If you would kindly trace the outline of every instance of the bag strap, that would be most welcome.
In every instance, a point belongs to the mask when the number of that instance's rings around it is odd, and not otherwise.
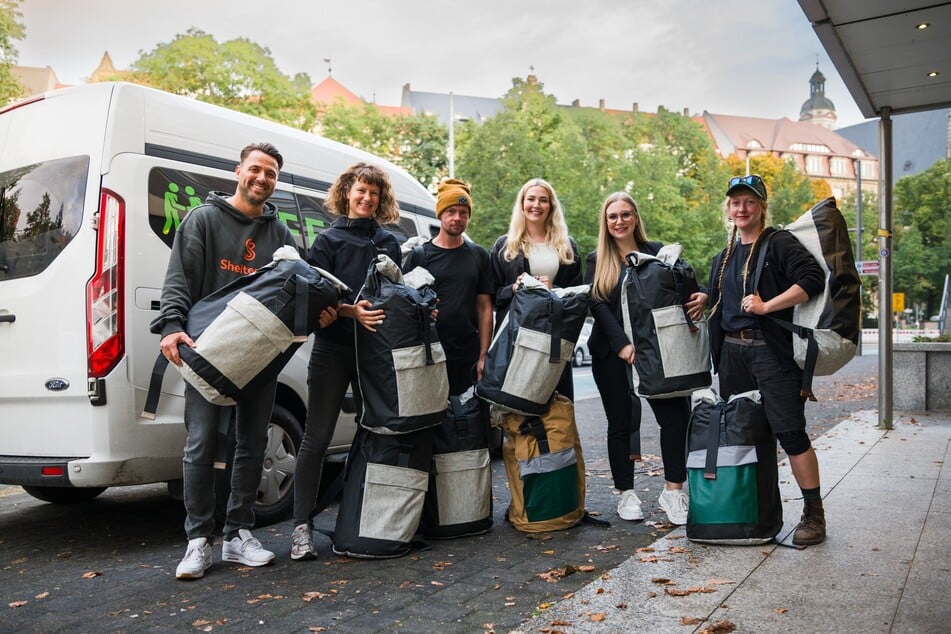
[[[294,327],[293,332],[295,341],[302,341],[307,339],[310,329],[307,318],[309,310],[309,305],[308,280],[299,274],[295,274],[295,302]]]
[[[689,298],[685,297],[685,287],[682,272],[676,266],[672,266],[671,271],[675,286],[675,291],[687,324],[688,328],[690,332],[695,332],[700,329],[694,322],[690,316],[687,308],[685,304]]]
[[[147,394],[146,401],[141,417],[150,420],[154,420],[161,395],[161,389],[163,380],[169,361],[160,351],[154,363]]]
[[[562,362],[561,353],[561,342],[563,325],[564,301],[554,293],[550,293],[550,300],[549,311],[551,327],[550,354],[549,363],[554,364],[559,364]]]
[[[765,315],[772,321],[807,342],[807,349],[803,367],[803,376],[800,393],[802,397],[812,401],[816,401],[812,386],[818,355],[818,344],[815,338],[814,329],[796,324],[772,315]],[[760,279],[765,263],[767,247],[774,232],[770,232],[765,238],[759,249],[754,275],[753,292],[758,290]]]
[[[531,434],[535,438],[538,445],[540,454],[547,454],[551,453],[549,444],[542,420],[538,416],[525,417],[519,428],[520,435],[527,435]]]
[[[705,466],[703,479],[713,480],[717,479],[717,463],[719,444],[721,426],[725,426],[725,415],[726,403],[718,403],[713,410],[717,419],[708,421],[708,431]]]

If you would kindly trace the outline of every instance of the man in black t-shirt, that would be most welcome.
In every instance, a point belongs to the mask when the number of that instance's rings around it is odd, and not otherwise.
[[[436,212],[440,223],[440,233],[431,241],[422,245],[422,262],[419,256],[419,246],[404,268],[408,270],[422,265],[435,277],[435,289],[439,299],[438,310],[437,331],[447,358],[447,369],[451,394],[459,395],[481,377],[486,354],[491,342],[493,322],[492,305],[493,284],[487,251],[464,237],[472,209],[470,189],[467,184],[455,179],[443,179],[438,188]]]

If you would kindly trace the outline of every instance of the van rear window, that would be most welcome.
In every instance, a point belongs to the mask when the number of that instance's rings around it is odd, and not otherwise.
[[[85,155],[43,162],[0,173],[0,280],[14,279],[37,275],[46,269],[66,247],[81,227],[89,161]]]

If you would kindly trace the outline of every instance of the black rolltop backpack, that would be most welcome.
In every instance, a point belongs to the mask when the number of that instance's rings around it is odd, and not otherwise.
[[[588,312],[589,286],[585,285],[561,289],[550,289],[534,278],[526,276],[514,294],[508,313],[497,331],[486,357],[483,376],[475,388],[479,397],[509,412],[538,416],[547,411],[566,364],[572,357],[573,351]]]
[[[637,252],[629,253],[626,258],[627,263],[621,289],[621,306],[624,329],[636,351],[633,376],[633,388],[637,396],[648,398],[665,398],[688,395],[695,390],[709,387],[711,383],[708,330],[706,320],[691,320],[684,306],[691,294],[699,290],[695,273],[691,266],[680,257],[681,248],[679,244],[663,246],[656,256]]]
[[[690,497],[686,533],[689,540],[714,544],[753,545],[772,541],[782,528],[782,503],[778,483],[777,444],[768,424],[758,390],[735,395],[726,402],[721,401],[712,390],[703,390],[694,394],[695,405],[689,422],[687,470]]]
[[[445,420],[449,389],[444,356],[430,312],[436,307],[436,296],[430,285],[433,278],[425,269],[418,268],[404,277],[397,265],[385,255],[379,255],[369,268],[366,281],[357,298],[370,301],[372,309],[384,309],[386,317],[373,333],[358,324],[355,330],[360,392],[363,398],[363,412],[345,469],[342,498],[332,539],[334,553],[360,558],[391,558],[406,554],[413,546],[412,539],[419,527],[430,475],[433,445],[433,426]]]

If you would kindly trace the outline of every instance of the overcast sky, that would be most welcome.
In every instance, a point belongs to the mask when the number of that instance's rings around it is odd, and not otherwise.
[[[864,120],[795,0],[471,0],[465,3],[454,0],[273,0],[269,2],[238,0],[24,0],[20,6],[27,37],[16,44],[21,66],[51,66],[62,83],[80,83],[91,74],[107,50],[118,69],[128,68],[139,56],[194,26],[222,42],[243,36],[269,49],[280,70],[288,76],[305,71],[316,84],[327,77],[329,57],[335,79],[365,99],[384,105],[399,105],[403,84],[410,83],[413,90],[500,98],[511,86],[511,79],[534,73],[561,105],[579,99],[582,106],[596,107],[602,98],[607,108],[630,109],[636,101],[642,111],[655,111],[659,105],[675,110],[798,120],[800,106],[809,96],[809,78],[818,64],[826,79],[826,96],[835,103],[839,128]]]

